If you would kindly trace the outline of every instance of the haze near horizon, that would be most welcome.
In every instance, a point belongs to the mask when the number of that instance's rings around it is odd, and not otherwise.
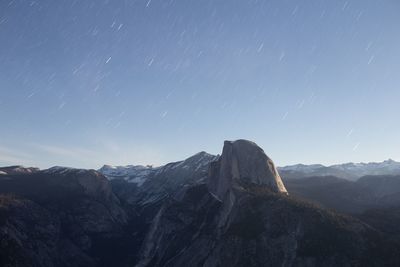
[[[151,164],[159,165],[184,159],[200,151],[220,154],[224,140],[246,139],[254,141],[280,166],[301,163],[318,163],[326,165],[349,162],[379,162],[389,158],[400,161],[400,126],[397,122],[400,111],[400,76],[396,74],[400,66],[400,30],[399,3],[395,1],[338,1],[318,0],[301,3],[297,1],[171,1],[154,0],[136,1],[14,1],[0,2],[0,166],[20,164],[45,168],[57,165],[85,168],[98,168],[103,165]]]

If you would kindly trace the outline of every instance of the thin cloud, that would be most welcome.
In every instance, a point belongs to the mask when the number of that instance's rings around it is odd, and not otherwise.
[[[73,158],[88,157],[95,156],[96,152],[91,150],[79,148],[69,147],[65,147],[49,145],[37,144],[32,144],[33,147],[44,152],[55,155],[60,156]]]
[[[0,146],[0,165],[31,165],[35,163],[32,159],[32,155],[17,150],[2,146]]]

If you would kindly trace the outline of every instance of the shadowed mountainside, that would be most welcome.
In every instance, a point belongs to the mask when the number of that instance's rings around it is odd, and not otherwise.
[[[312,177],[297,179],[284,179],[286,186],[293,196],[320,204],[328,208],[331,208],[341,212],[350,213],[361,213],[369,209],[400,206],[400,176],[366,176],[359,179],[355,182],[335,177],[327,176],[325,177]]]
[[[400,266],[399,220],[397,209],[400,182],[398,176],[364,177],[355,182],[333,177],[315,177],[299,179],[282,179],[272,161],[255,143],[244,140],[232,142],[225,141],[221,157],[201,152],[183,161],[168,164],[157,168],[139,166],[117,167],[105,166],[100,170],[109,177],[110,181],[100,172],[59,167],[41,171],[37,169],[18,166],[0,168],[0,266],[158,266],[395,266]],[[360,213],[355,217],[341,214],[327,209],[323,206],[350,213]]]

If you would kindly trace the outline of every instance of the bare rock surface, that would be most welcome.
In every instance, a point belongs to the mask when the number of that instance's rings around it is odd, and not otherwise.
[[[287,193],[287,191],[272,160],[264,153],[264,151],[253,142],[245,140],[238,140],[236,141],[225,141],[222,154],[218,161],[212,162],[209,173],[209,186],[210,192],[214,194],[220,199],[224,199],[227,192],[233,187],[238,185],[253,184],[267,186],[271,191],[279,193]]]
[[[137,266],[204,266],[208,267],[229,266],[393,266],[400,263],[399,245],[383,239],[379,232],[356,219],[325,210],[308,203],[296,200],[289,196],[271,159],[266,156],[263,150],[254,143],[244,140],[231,142],[225,141],[221,158],[210,164],[208,183],[189,186],[177,197],[167,200],[154,218],[144,241]]]

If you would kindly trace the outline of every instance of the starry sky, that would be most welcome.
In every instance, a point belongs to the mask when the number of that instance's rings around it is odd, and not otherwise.
[[[56,0],[1,0],[0,5],[0,165],[20,164],[44,168],[57,165],[97,169],[104,164],[162,164],[183,159],[200,151],[216,154],[221,152],[223,141],[243,138],[256,141],[279,166],[298,163],[333,163],[381,161],[388,158],[400,161],[400,1],[357,0],[349,1],[313,0],[307,1],[285,0],[114,0]]]

